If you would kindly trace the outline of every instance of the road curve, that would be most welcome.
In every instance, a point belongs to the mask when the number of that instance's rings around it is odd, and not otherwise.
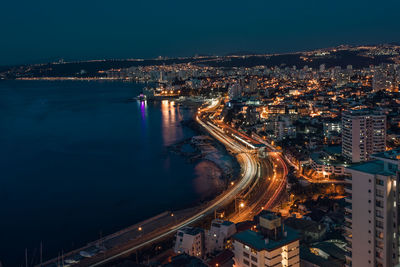
[[[237,157],[242,169],[242,176],[240,180],[231,187],[226,192],[215,199],[204,209],[191,217],[159,234],[159,235],[148,240],[140,244],[116,254],[89,266],[100,266],[120,257],[130,253],[145,246],[153,243],[175,232],[181,228],[187,226],[203,217],[213,211],[221,205],[231,200],[244,189],[257,177],[257,160],[255,156],[248,152],[247,148],[244,147],[224,134],[223,131],[218,131],[217,128],[211,126],[207,123],[201,120],[200,116],[201,112],[209,111],[217,106],[219,102],[213,101],[209,107],[202,109],[196,117],[196,121],[210,134],[215,138],[226,146],[230,150],[237,154]]]

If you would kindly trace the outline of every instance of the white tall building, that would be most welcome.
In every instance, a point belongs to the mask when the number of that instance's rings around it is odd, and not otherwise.
[[[274,133],[275,137],[277,140],[281,140],[285,138],[286,137],[295,137],[296,135],[296,127],[292,125],[292,121],[287,117],[283,116],[279,116],[275,122],[274,123]]]
[[[242,88],[240,84],[239,83],[235,83],[229,87],[228,92],[229,100],[235,100],[241,97],[242,93]]]
[[[257,79],[255,78],[251,79],[249,82],[248,89],[250,90],[247,90],[251,93],[253,93],[257,91]]]
[[[203,229],[190,227],[186,227],[177,231],[175,244],[174,248],[174,252],[179,254],[180,253],[185,253],[191,256],[202,258],[204,255],[204,233]]]
[[[221,251],[223,250],[226,243],[229,238],[236,233],[236,228],[235,224],[229,221],[219,220],[221,219],[216,219],[212,221],[210,230],[206,232],[205,241],[206,239],[206,253],[211,253],[217,251]]]
[[[282,224],[281,217],[273,213],[268,213],[259,216],[260,223],[258,227],[260,232],[249,230],[233,235],[234,257],[235,267],[268,267],[291,266],[300,267],[299,247],[299,236],[297,232],[291,228],[286,227]]]
[[[398,211],[399,203],[399,192],[398,188],[399,184],[400,150],[395,151],[387,151],[373,155],[374,160],[353,166],[346,169],[352,176],[346,179],[352,185],[346,187],[346,191],[350,194],[346,200],[350,206],[346,208],[347,214],[345,218],[346,222],[346,238],[348,242],[348,248],[349,252],[346,256],[346,265],[356,267],[361,266],[388,267],[394,266],[399,263],[399,215]]]
[[[386,115],[366,109],[359,110],[352,110],[342,113],[342,155],[355,163],[369,160],[369,159],[372,154],[385,151],[386,145]]]

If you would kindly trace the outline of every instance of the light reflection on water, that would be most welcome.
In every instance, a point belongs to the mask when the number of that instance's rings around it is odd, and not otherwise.
[[[182,115],[180,114],[179,109],[175,107],[175,102],[167,100],[162,100],[161,104],[162,120],[162,132],[163,140],[166,145],[170,145],[174,143],[181,138],[182,134],[182,128],[179,124],[182,119]]]
[[[140,109],[141,119],[141,125],[142,133],[145,135],[147,131],[147,101],[139,101],[138,104]]]
[[[66,251],[74,249],[98,238],[98,233],[108,234],[167,210],[185,208],[195,203],[200,198],[210,195],[219,186],[220,182],[209,176],[219,173],[217,167],[208,161],[189,163],[181,156],[166,152],[166,147],[196,134],[190,128],[180,126],[181,120],[189,118],[192,114],[178,108],[173,101],[153,102],[145,101],[134,103],[125,101],[141,91],[143,86],[122,83],[76,82],[0,82],[0,104],[1,108],[0,123],[0,215],[0,254],[0,259],[5,266],[19,266],[27,247],[29,259],[43,240],[45,258],[54,257],[62,250]]]
[[[196,164],[189,163],[182,157],[166,151],[166,147],[196,134],[187,127],[181,127],[180,120],[191,116],[191,112],[181,111],[170,100],[163,103],[146,101],[133,103],[127,100],[138,94],[143,86],[139,84],[86,82],[41,82],[9,81],[0,83],[0,104],[1,108],[0,123],[0,215],[0,259],[5,266],[19,266],[24,255],[24,249],[28,248],[28,258],[32,258],[42,240],[44,245],[43,258],[55,257],[62,250],[67,251],[74,249],[98,238],[98,233],[108,234],[167,210],[186,208],[195,203],[201,196],[196,193],[193,181],[197,176],[195,169]]]
[[[200,197],[202,199],[206,198],[211,197],[223,188],[223,181],[221,178],[222,174],[221,171],[213,162],[202,160],[196,164],[195,169],[196,178],[192,181],[196,192]],[[162,118],[162,133],[164,142],[167,146],[175,143],[182,138],[182,128],[179,124],[183,119],[182,114],[176,106],[174,101],[162,100],[161,104]],[[167,160],[164,164],[168,164]]]

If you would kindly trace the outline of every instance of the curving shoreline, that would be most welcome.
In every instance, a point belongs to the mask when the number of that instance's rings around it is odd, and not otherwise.
[[[240,177],[237,181],[221,194],[214,198],[213,200],[193,208],[182,219],[178,220],[171,224],[160,224],[164,226],[150,233],[142,233],[144,228],[140,227],[136,230],[133,230],[133,234],[137,235],[135,239],[129,239],[127,243],[125,239],[125,244],[119,244],[105,251],[99,252],[92,257],[83,260],[75,266],[99,266],[114,260],[120,257],[131,253],[134,251],[160,241],[174,233],[180,228],[191,224],[200,220],[215,210],[233,200],[237,194],[250,185],[257,176],[257,163],[255,158],[234,141],[211,128],[196,115],[196,121],[217,140],[226,145],[229,150],[234,152],[240,165],[242,171]],[[47,262],[44,266],[54,263],[57,259],[54,259]],[[68,252],[64,257],[73,257]],[[170,214],[169,219],[177,218]],[[106,240],[100,240],[103,245]]]

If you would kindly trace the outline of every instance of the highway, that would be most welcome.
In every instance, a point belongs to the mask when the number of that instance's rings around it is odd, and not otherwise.
[[[213,137],[224,145],[228,151],[235,155],[241,167],[241,176],[226,191],[208,203],[201,209],[191,216],[176,223],[157,230],[121,245],[122,246],[112,248],[72,265],[77,266],[99,266],[104,265],[114,260],[132,253],[137,250],[160,241],[164,238],[171,235],[181,228],[189,225],[197,221],[238,197],[252,193],[252,197],[249,197],[245,207],[244,207],[230,219],[235,222],[251,219],[254,215],[258,213],[263,209],[269,209],[276,204],[285,188],[286,182],[287,168],[285,162],[281,157],[280,153],[270,153],[270,158],[273,163],[271,169],[271,164],[266,160],[261,160],[258,156],[256,150],[249,148],[251,142],[256,142],[255,140],[241,133],[221,122],[212,119],[220,106],[221,100],[217,99],[212,101],[210,105],[199,110],[195,118],[198,123]],[[54,261],[48,261],[48,264],[42,266],[53,266]],[[261,187],[256,190],[254,185],[260,183]]]
[[[336,180],[327,178],[321,179],[314,179],[305,175],[304,175],[299,172],[298,171],[297,175],[307,181],[311,183],[323,183],[338,184],[342,184],[345,182],[342,180]],[[299,166],[292,162],[289,158],[281,153],[280,153],[281,155],[279,157],[279,161],[283,161],[283,157],[285,159],[288,164],[292,166],[295,170],[299,171]],[[264,144],[272,151],[276,151],[276,148],[270,144],[266,141],[261,138],[257,137],[252,137],[259,142]]]
[[[262,143],[246,135],[227,125],[220,121],[213,121],[209,120],[207,124],[198,119],[199,115],[197,118],[199,123],[203,125],[206,129],[211,128],[216,130],[214,137],[221,142],[224,143],[227,148],[231,148],[232,152],[242,151],[248,151],[244,155],[248,156],[254,165],[253,169],[257,169],[255,164],[259,164],[258,171],[262,170],[266,173],[257,174],[257,179],[262,179],[256,183],[260,183],[261,187],[258,191],[253,188],[257,185],[254,183],[246,195],[241,195],[241,197],[246,198],[251,191],[255,195],[249,199],[247,203],[243,203],[244,207],[238,207],[238,212],[232,215],[229,219],[235,223],[247,220],[251,220],[254,216],[264,209],[271,209],[279,200],[286,185],[286,177],[288,173],[288,169],[286,164],[282,157],[281,153],[273,152],[276,149],[267,147],[270,152],[269,154],[269,158],[273,166],[269,166],[268,161],[260,159],[250,150],[238,143],[232,143],[231,139],[227,133],[229,133],[236,139],[246,144],[255,143]],[[210,105],[208,110],[203,110],[199,113],[206,112],[214,112],[218,108],[220,101],[216,100]],[[213,115],[208,117],[214,117]]]
[[[219,130],[217,126],[213,125],[208,121],[203,121],[201,118],[202,113],[212,111],[219,105],[219,101],[217,100],[212,102],[209,106],[199,111],[196,117],[196,121],[212,136],[226,146],[226,148],[236,155],[242,169],[241,178],[224,193],[212,201],[206,208],[187,219],[159,233],[154,237],[144,241],[139,244],[108,257],[90,265],[91,266],[100,266],[143,247],[161,240],[165,237],[172,234],[181,228],[189,225],[197,221],[221,206],[226,203],[233,200],[238,194],[253,182],[253,180],[257,178],[257,158],[254,153],[250,153],[248,149],[226,135],[223,131]]]
[[[266,179],[261,183],[264,188],[260,190],[262,191],[256,197],[252,197],[252,201],[246,204],[246,206],[236,214],[229,219],[236,223],[241,221],[250,220],[257,214],[263,210],[273,209],[272,208],[277,205],[281,198],[282,194],[285,190],[286,184],[286,178],[288,171],[286,164],[281,157],[279,153],[273,152],[269,154],[269,161],[265,160],[261,160],[260,163],[266,165],[266,166],[262,169],[266,171],[261,179]],[[272,163],[273,167],[268,167]]]

